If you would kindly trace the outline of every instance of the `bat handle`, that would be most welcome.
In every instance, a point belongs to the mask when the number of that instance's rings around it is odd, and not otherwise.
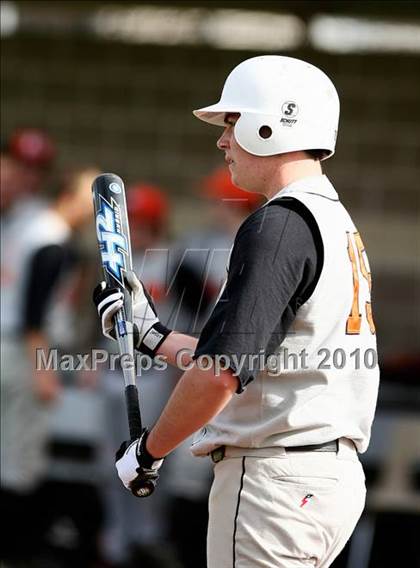
[[[142,430],[142,425],[137,386],[135,382],[135,369],[123,369],[125,385],[125,393],[128,421],[130,436],[130,440],[134,440],[140,437]],[[132,329],[128,329],[129,322],[126,321],[121,310],[115,316],[117,334],[120,352],[121,355],[126,354],[134,355]]]
[[[125,389],[126,404],[130,436],[130,440],[134,440],[140,437],[142,430],[142,425],[139,404],[137,386],[129,384]]]

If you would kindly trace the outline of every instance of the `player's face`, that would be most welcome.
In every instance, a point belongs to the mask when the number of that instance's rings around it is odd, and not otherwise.
[[[80,174],[74,181],[74,190],[70,197],[70,201],[69,206],[71,207],[72,215],[72,222],[74,227],[79,227],[91,221],[93,213],[93,207],[91,189],[92,183],[96,176],[100,174],[100,172],[93,169],[91,170],[87,170]]]
[[[244,150],[237,142],[234,135],[234,127],[240,115],[239,113],[228,113],[225,118],[226,126],[222,135],[217,142],[217,147],[225,153],[225,160],[228,165],[234,185],[245,190],[262,193],[264,193],[263,180],[264,182],[264,174],[262,171],[262,162],[261,158],[253,155]]]
[[[21,182],[19,165],[9,156],[1,153],[0,158],[0,207],[1,211],[5,211],[15,202],[19,199],[23,186]]]

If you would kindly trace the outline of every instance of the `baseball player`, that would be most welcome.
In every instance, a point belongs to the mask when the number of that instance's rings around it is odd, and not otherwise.
[[[72,263],[71,234],[92,218],[90,183],[98,172],[93,167],[76,171],[59,187],[49,207],[34,209],[32,217],[27,209],[24,230],[19,211],[2,225],[1,254],[1,370],[0,376],[1,412],[1,493],[3,508],[8,520],[0,553],[1,559],[25,564],[39,547],[42,523],[38,517],[38,492],[47,470],[47,456],[46,445],[48,441],[52,406],[60,396],[61,387],[58,373],[53,369],[43,369],[37,364],[36,349],[43,349],[46,354],[50,346],[64,345],[69,336],[71,308],[71,281],[68,270]],[[26,537],[22,545],[21,533]]]
[[[19,219],[23,226],[37,213],[47,206],[47,201],[45,197],[45,189],[51,184],[51,174],[54,167],[57,155],[57,149],[54,141],[48,133],[38,128],[18,128],[12,132],[7,142],[7,150],[9,154],[16,162],[19,168],[19,186],[18,190],[22,198],[19,204]]]
[[[367,449],[376,402],[379,373],[376,358],[376,340],[370,298],[371,279],[366,252],[359,233],[329,179],[322,173],[321,161],[334,154],[339,116],[339,99],[332,81],[312,64],[292,58],[272,55],[251,58],[236,66],[226,80],[219,103],[193,111],[199,119],[225,128],[216,145],[224,154],[235,186],[264,195],[268,201],[244,221],[237,233],[229,261],[227,281],[223,291],[198,341],[163,327],[137,278],[129,275],[135,298],[136,347],[144,353],[165,355],[170,362],[188,366],[156,424],[135,442],[123,444],[117,454],[117,472],[126,488],[133,491],[151,481],[156,483],[164,457],[193,432],[198,431],[192,450],[195,456],[210,456],[216,467],[209,497],[208,568],[289,568],[310,566],[328,568],[351,535],[365,504],[364,474],[357,455]],[[112,289],[95,296],[105,334],[113,329],[112,316],[122,303],[121,295]]]

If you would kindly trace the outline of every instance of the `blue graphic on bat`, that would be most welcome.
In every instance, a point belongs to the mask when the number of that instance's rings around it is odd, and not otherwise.
[[[128,250],[126,238],[121,231],[121,215],[119,206],[113,199],[111,204],[100,195],[100,206],[97,213],[96,220],[96,225],[97,235],[100,247],[102,263],[105,269],[124,287],[123,274],[122,270],[126,270],[126,257],[128,257]]]
[[[121,337],[127,335],[127,328],[126,321],[123,320],[118,322],[118,335]]]

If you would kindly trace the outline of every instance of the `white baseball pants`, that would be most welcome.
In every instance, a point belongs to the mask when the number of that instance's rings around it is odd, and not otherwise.
[[[346,439],[340,439],[338,452],[287,452],[282,448],[247,449],[227,447],[224,459],[215,465],[215,476],[209,499],[209,523],[207,547],[208,568],[328,568],[349,539],[364,508],[366,491],[364,474],[352,442]]]

